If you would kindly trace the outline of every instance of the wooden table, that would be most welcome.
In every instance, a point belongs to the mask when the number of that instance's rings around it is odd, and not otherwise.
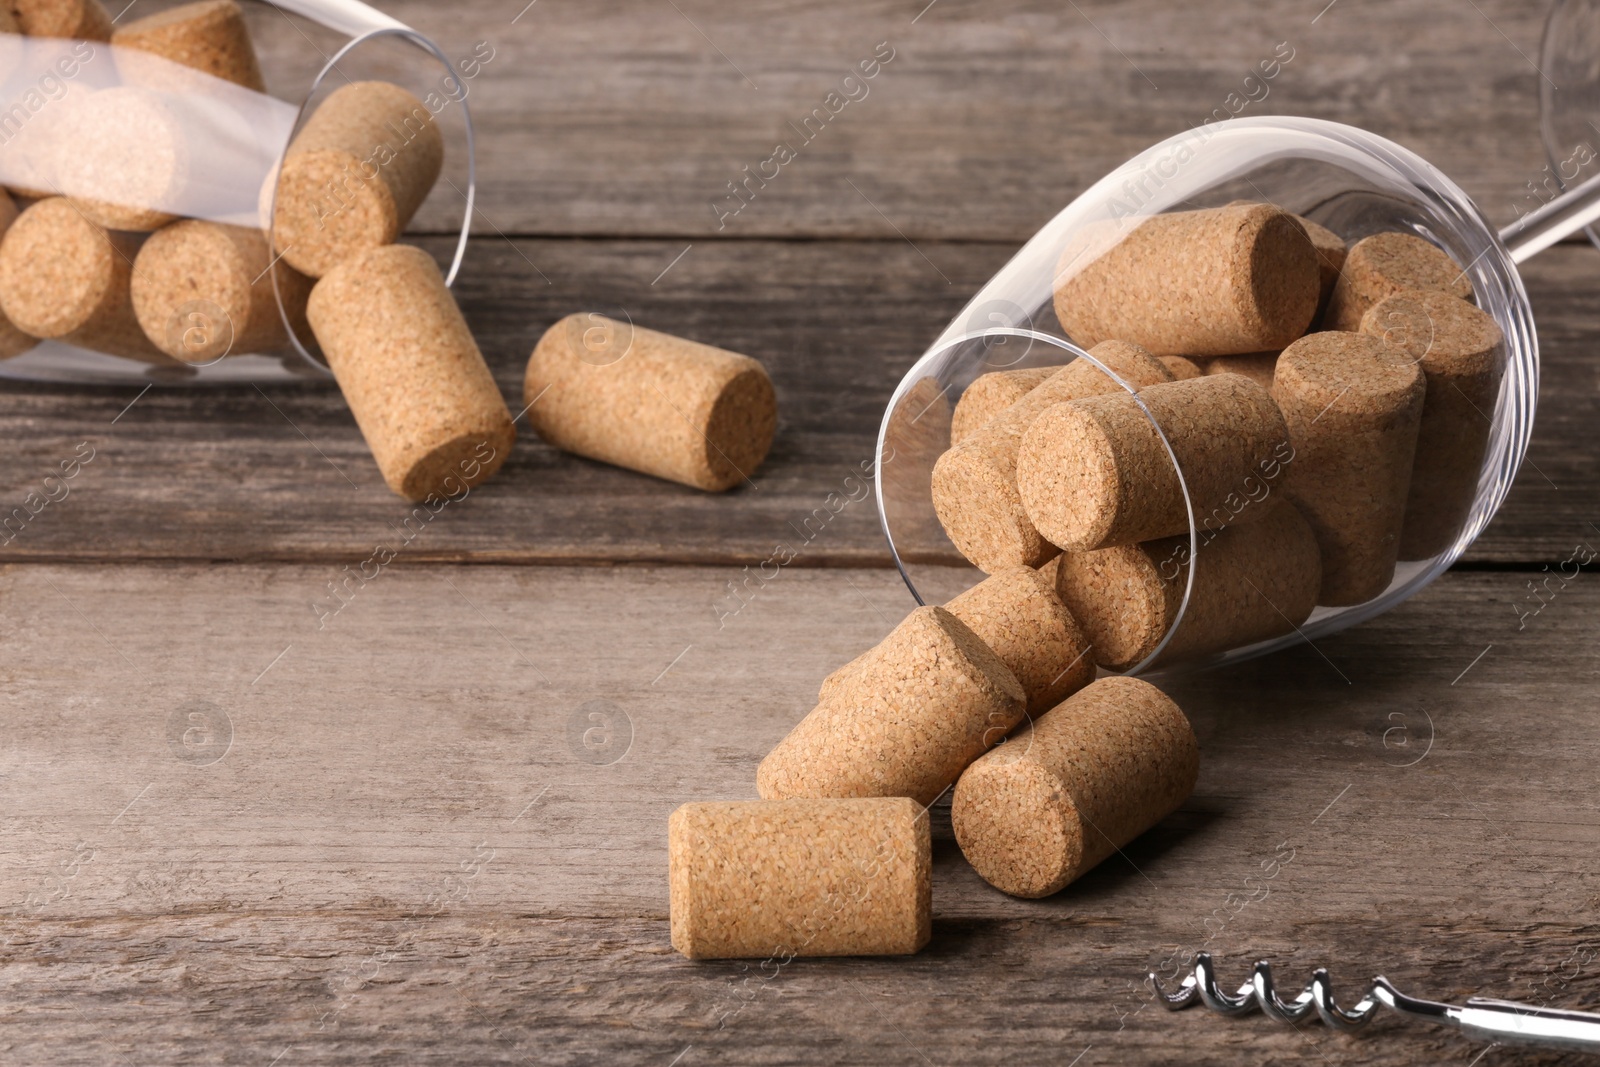
[[[95,454],[71,488],[1,549],[0,1061],[11,1063],[710,1063],[1510,1063],[1536,1060],[1386,1016],[1363,1038],[1155,1009],[1141,976],[1209,948],[1231,981],[1261,956],[1295,979],[1326,963],[1345,992],[1378,971],[1423,996],[1496,995],[1577,1007],[1600,1001],[1599,810],[1600,584],[1549,576],[1575,549],[1600,544],[1596,439],[1600,254],[1582,243],[1556,247],[1526,269],[1545,359],[1539,416],[1527,464],[1503,511],[1461,565],[1395,612],[1318,645],[1170,684],[1203,743],[1200,785],[1180,812],[1056,898],[1022,902],[990,890],[964,863],[936,807],[934,941],[916,958],[797,961],[773,977],[743,963],[684,961],[667,944],[666,816],[685,800],[753,797],[756,762],[810,706],[820,678],[882,636],[910,608],[868,502],[850,506],[739,613],[718,626],[726,591],[869,456],[883,404],[903,371],[1014,248],[1096,177],[1140,148],[1202,119],[1283,41],[1295,55],[1250,114],[1305,113],[1363,125],[1416,149],[1459,180],[1498,225],[1512,219],[1544,163],[1535,125],[1542,4],[1506,0],[1178,5],[1142,0],[757,3],[408,0],[392,10],[464,57],[482,40],[494,56],[470,84],[481,140],[482,195],[459,297],[508,398],[535,338],[562,313],[621,306],[638,322],[752,354],[771,368],[783,406],[777,445],[753,488],[713,497],[556,453],[525,433],[500,477],[438,515],[321,627],[331,585],[396,536],[407,506],[386,491],[336,390],[326,386],[181,390],[5,385],[0,406],[6,511],[85,441]],[[722,229],[711,203],[883,41],[895,56],[805,152]],[[251,13],[273,88],[292,99],[337,39],[262,8]],[[441,186],[418,221],[419,242],[442,256],[462,200]],[[599,723],[611,742],[596,756],[580,735]]]

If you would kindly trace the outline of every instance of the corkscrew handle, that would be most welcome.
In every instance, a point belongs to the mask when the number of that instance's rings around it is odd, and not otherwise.
[[[1450,1009],[1461,1030],[1473,1036],[1502,1042],[1573,1049],[1600,1054],[1600,1014],[1579,1011],[1542,1008],[1509,1001],[1475,997],[1468,999],[1463,1007]]]

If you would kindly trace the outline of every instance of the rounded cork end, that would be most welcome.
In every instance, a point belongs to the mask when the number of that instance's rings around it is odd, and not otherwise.
[[[1421,237],[1397,232],[1384,232],[1362,239],[1350,251],[1345,268],[1353,275],[1364,275],[1392,290],[1408,289],[1439,290],[1464,300],[1473,297],[1471,285],[1464,272],[1445,252]]]
[[[1442,291],[1409,290],[1381,300],[1364,314],[1360,331],[1404,352],[1404,359],[1419,364],[1428,376],[1475,377],[1496,371],[1505,335],[1491,315],[1459,298]]]
[[[393,487],[397,493],[414,502],[424,501],[431,496],[454,497],[486,481],[496,473],[508,457],[515,438],[515,430],[508,420],[505,425],[480,432],[460,434],[429,450],[406,471],[400,485]]]
[[[1294,216],[1264,205],[1244,213],[1236,236],[1231,277],[1238,283],[1232,294],[1241,321],[1252,323],[1252,334],[1260,338],[1262,349],[1285,346],[1304,334],[1316,314],[1322,291],[1320,259],[1300,222]]]
[[[215,224],[191,220],[167,227],[152,236],[139,251],[131,281],[131,298],[140,326],[159,349],[184,362],[207,363],[223,357],[235,348],[251,317],[251,281],[248,269],[234,242]]]
[[[35,203],[18,217],[0,248],[0,308],[16,327],[37,338],[54,338],[69,334],[91,319],[116,282],[116,251],[104,230],[88,220],[66,199],[56,198]]]
[[[1012,469],[982,446],[981,438],[948,450],[935,463],[932,478],[932,495],[935,511],[947,536],[967,560],[987,574],[1007,566],[1043,564],[1054,552],[1030,522],[1019,498]]]
[[[1039,416],[1025,434],[1017,462],[1016,485],[1028,517],[1042,537],[1065,550],[1087,550],[1102,543],[1115,525],[1123,493],[1114,444],[1104,428],[1083,406],[1093,401],[1060,403]]]
[[[398,237],[401,226],[398,209],[385,182],[363,178],[364,161],[352,153],[330,149],[293,153],[285,160],[277,188],[273,226],[274,240],[285,261],[302,273],[318,279],[354,255],[390,244]]]
[[[745,481],[760,467],[770,449],[777,428],[777,402],[772,382],[763,367],[752,366],[734,375],[723,387],[716,397],[706,425],[704,459],[707,475],[703,488],[713,491],[727,490]]]
[[[1402,349],[1363,334],[1330,331],[1309,335],[1286,348],[1275,366],[1274,396],[1293,396],[1297,408],[1319,412],[1315,420],[1330,430],[1354,420],[1355,425],[1368,426],[1375,413],[1407,410],[1423,398],[1424,374]]]
[[[1183,596],[1182,561],[1175,553],[1154,561],[1142,545],[1126,545],[1085,552],[1063,553],[1055,570],[1056,592],[1084,633],[1096,665],[1115,671],[1127,671],[1153,653],[1171,625]],[[1163,564],[1168,574],[1163,581]]]
[[[1026,756],[1031,734],[1024,730],[964,773],[955,786],[951,815],[955,836],[965,858],[985,881],[1009,895],[1040,899],[1059,891],[1073,879],[1084,854],[1082,826],[1070,794],[1048,770]]]

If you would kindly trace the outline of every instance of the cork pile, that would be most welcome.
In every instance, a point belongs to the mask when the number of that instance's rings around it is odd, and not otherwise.
[[[45,338],[170,369],[211,364],[231,356],[285,350],[293,340],[318,350],[337,380],[387,486],[411,502],[455,497],[493,476],[506,461],[516,436],[512,415],[452,294],[430,255],[396,243],[442,173],[445,143],[430,107],[399,85],[378,81],[346,82],[319,102],[259,191],[261,226],[253,229],[164,212],[186,188],[188,160],[207,146],[189,144],[169,100],[209,84],[178,77],[192,70],[260,94],[266,87],[242,12],[234,0],[201,0],[115,27],[99,0],[12,0],[0,5],[0,32],[86,39],[155,55],[174,65],[138,65],[134,83],[69,96],[52,114],[53,143],[68,148],[86,138],[118,138],[119,173],[83,173],[82,152],[44,152],[39,188],[0,190],[0,359],[18,356]],[[539,435],[558,448],[715,492],[746,482],[764,460],[777,427],[776,398],[767,372],[754,359],[594,316],[571,316],[550,329],[528,362],[526,404]],[[65,187],[95,195],[55,195]]]
[[[1319,606],[1359,605],[1385,591],[1400,561],[1432,558],[1455,542],[1473,502],[1504,362],[1504,337],[1448,254],[1416,235],[1384,232],[1347,244],[1328,229],[1267,204],[1242,203],[1152,217],[1085,266],[1067,249],[1053,300],[1063,329],[1099,362],[993,372],[972,381],[949,416],[950,440],[932,468],[932,503],[949,540],[988,577],[944,606],[917,608],[879,644],[824,679],[815,706],[759,764],[756,801],[684,805],[669,822],[672,944],[691,958],[909,953],[930,940],[929,805],[952,788],[952,828],[965,860],[996,889],[1025,898],[1055,894],[1174,810],[1194,789],[1199,747],[1184,713],[1150,683],[1109,673],[1191,660],[1294,631]]]

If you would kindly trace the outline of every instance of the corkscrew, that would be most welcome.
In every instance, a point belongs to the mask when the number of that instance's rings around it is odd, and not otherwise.
[[[1269,962],[1256,962],[1251,979],[1231,994],[1218,987],[1211,954],[1198,953],[1192,974],[1186,977],[1176,992],[1165,993],[1153,971],[1149,976],[1160,1002],[1169,1010],[1182,1010],[1199,1001],[1215,1012],[1228,1016],[1242,1016],[1258,1009],[1275,1020],[1296,1024],[1314,1014],[1330,1027],[1349,1033],[1365,1027],[1381,1004],[1406,1017],[1454,1026],[1468,1036],[1484,1040],[1600,1053],[1600,1014],[1542,1007],[1497,999],[1470,997],[1462,1007],[1406,996],[1383,976],[1375,977],[1354,1007],[1342,1008],[1335,1002],[1328,970],[1318,967],[1305,989],[1286,1003],[1277,992]]]

